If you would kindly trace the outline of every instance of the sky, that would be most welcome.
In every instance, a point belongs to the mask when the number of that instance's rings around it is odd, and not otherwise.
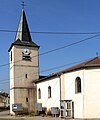
[[[69,67],[77,63],[96,57],[97,56],[97,52],[99,56],[100,54],[100,36],[96,36],[95,35],[100,34],[100,0],[24,0],[25,4],[25,11],[30,31],[33,42],[34,42],[40,46],[39,53],[40,54],[42,54],[47,52],[47,54],[41,55],[39,57],[39,64],[40,74],[43,75],[48,75],[59,71]],[[9,92],[9,65],[4,65],[10,63],[9,62],[9,55],[8,50],[11,44],[12,43],[13,43],[15,38],[16,32],[4,32],[4,30],[15,31],[17,30],[22,10],[21,2],[23,1],[19,0],[0,0],[0,91],[4,91]],[[40,34],[39,32],[50,32],[54,33],[54,34],[50,34],[44,33]],[[75,34],[77,33],[89,33],[87,34]],[[55,34],[56,33],[67,33],[65,34]],[[50,50],[54,50],[53,52],[49,52],[47,51],[52,51]],[[96,37],[92,38],[91,37],[95,36]],[[64,48],[62,49],[57,49],[59,48]],[[81,41],[83,42],[78,42]]]

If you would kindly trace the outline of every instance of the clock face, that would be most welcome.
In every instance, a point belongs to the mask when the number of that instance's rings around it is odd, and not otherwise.
[[[26,48],[24,49],[23,50],[23,54],[25,55],[29,55],[30,54],[30,50]]]

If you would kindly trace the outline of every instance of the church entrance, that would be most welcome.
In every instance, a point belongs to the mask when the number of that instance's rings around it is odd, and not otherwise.
[[[62,100],[61,103],[61,113],[60,111],[61,117],[63,120],[67,118],[73,118],[74,116],[74,102],[71,100]]]

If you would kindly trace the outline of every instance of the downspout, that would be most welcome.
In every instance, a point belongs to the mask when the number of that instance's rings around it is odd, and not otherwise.
[[[83,120],[85,116],[85,110],[84,112],[85,108],[85,102],[84,104],[85,101],[85,97],[84,99],[85,95],[85,82],[84,73],[84,69],[83,72]]]
[[[59,90],[60,94],[60,110],[61,108],[61,99],[62,101],[61,96],[61,74],[57,74],[57,75],[59,79],[59,86],[60,92]]]

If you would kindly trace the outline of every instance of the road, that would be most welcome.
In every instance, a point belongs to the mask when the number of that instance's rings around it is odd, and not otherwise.
[[[6,118],[0,118],[0,120],[26,120],[24,119],[16,119],[12,118],[14,119]]]
[[[62,120],[58,117],[43,117],[39,116],[25,117],[21,117],[11,116],[9,115],[9,111],[3,111],[5,112],[0,112],[0,120]]]
[[[39,117],[14,117],[16,118],[12,117],[0,117],[0,120],[62,120],[60,118],[48,117],[41,117],[37,116]]]

